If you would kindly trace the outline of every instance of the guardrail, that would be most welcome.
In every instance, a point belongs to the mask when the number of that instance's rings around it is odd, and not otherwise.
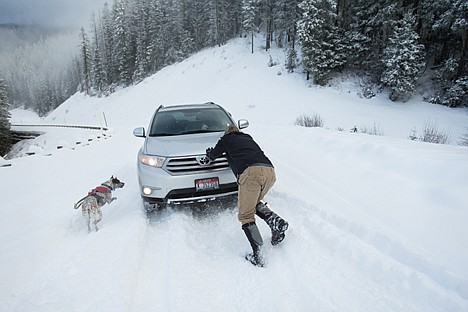
[[[53,127],[72,128],[90,129],[93,130],[108,130],[108,127],[99,126],[85,125],[70,125],[50,124],[11,124],[11,127]]]
[[[82,125],[74,125],[52,124],[18,124],[12,123],[10,129],[13,135],[14,144],[18,142],[25,139],[32,139],[44,133],[36,128],[69,128],[82,129],[97,130],[106,131],[110,129],[104,126]],[[0,163],[0,167],[10,167],[11,163],[7,161],[2,158]],[[75,144],[78,145],[88,145],[90,141],[93,141],[93,138],[88,138],[86,142],[76,141]],[[100,139],[102,137],[105,139],[111,136],[109,133],[102,133],[102,135],[97,135],[97,139]],[[36,154],[36,152],[26,152],[26,156],[30,156]],[[64,148],[64,144],[60,144],[55,147],[58,149]],[[50,157],[50,153],[45,155]],[[74,147],[70,148],[74,150]]]

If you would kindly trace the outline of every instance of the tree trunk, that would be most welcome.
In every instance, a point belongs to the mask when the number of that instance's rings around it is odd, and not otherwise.
[[[468,44],[468,31],[465,31],[462,36],[462,48],[460,56],[459,66],[457,71],[456,78],[457,79],[462,75],[465,65],[465,56]]]
[[[253,55],[254,51],[254,33],[252,30],[251,37],[251,52]]]
[[[271,29],[272,27],[271,22],[272,24],[271,19],[268,19],[267,23],[266,38],[266,51],[268,51],[270,49],[271,45],[271,34],[272,30]]]

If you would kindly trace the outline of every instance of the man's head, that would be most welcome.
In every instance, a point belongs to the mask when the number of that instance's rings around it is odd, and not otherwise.
[[[240,132],[239,128],[234,124],[230,124],[225,131],[225,134],[234,133],[236,133]]]

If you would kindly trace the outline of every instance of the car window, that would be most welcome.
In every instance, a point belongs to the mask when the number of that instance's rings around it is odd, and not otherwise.
[[[195,109],[185,109],[161,111],[157,113],[151,126],[149,136],[162,136],[209,132],[218,132],[225,131],[226,127],[233,122],[223,109],[216,108],[199,108]]]

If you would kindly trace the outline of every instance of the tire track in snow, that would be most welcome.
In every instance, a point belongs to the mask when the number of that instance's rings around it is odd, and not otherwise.
[[[217,233],[219,222],[224,222],[232,217],[229,212],[222,213],[204,218],[197,218],[188,211],[169,210],[152,216],[149,221],[148,235],[146,251],[140,272],[133,302],[133,310],[138,311],[150,309],[168,311],[205,311],[226,310],[226,303],[233,299],[226,292],[225,283],[232,283],[232,273],[225,264],[233,259],[221,247],[227,243],[220,238],[225,233]]]
[[[296,280],[285,272],[284,268],[278,267],[276,257],[280,255],[281,249],[268,246],[270,232],[265,224],[260,226],[266,242],[267,257],[271,257],[271,263],[265,269],[254,267],[242,258],[250,249],[236,217],[236,210],[220,210],[202,214],[181,210],[162,212],[149,222],[147,249],[138,280],[133,303],[133,311],[139,311],[147,309],[171,311],[221,311],[295,310],[299,311],[307,310],[308,305]],[[279,301],[277,300],[284,296],[286,290],[290,295]]]
[[[320,177],[320,169],[314,170],[301,170],[297,164],[305,164],[306,158],[298,157],[297,162],[293,163],[283,154],[273,153],[272,157],[280,173],[288,173],[282,177],[286,182],[281,181],[276,188],[284,192],[286,186],[288,190],[288,197],[293,201],[300,201],[303,205],[308,197],[313,199],[312,195],[317,193],[322,203],[326,204],[334,214],[327,210],[309,205],[324,220],[348,233],[394,260],[425,276],[447,291],[456,293],[464,302],[468,302],[468,281],[462,277],[457,276],[431,258],[429,254],[421,252],[410,246],[403,240],[398,241],[377,226],[371,229],[362,224],[375,224],[375,220],[371,219],[359,209],[359,202],[351,197],[339,193],[325,184],[328,177]],[[346,211],[348,218],[338,214]],[[355,216],[350,222],[349,216],[352,212]],[[362,218],[364,222],[355,221]],[[308,175],[312,172],[313,176]]]
[[[348,298],[347,309],[359,311],[358,305],[362,304],[362,310],[367,310],[365,306],[367,298],[362,296],[363,289],[371,293],[375,291],[374,287],[380,290],[371,297],[379,299],[369,304],[369,310],[379,306],[379,311],[405,311],[409,310],[434,311],[446,310],[455,311],[462,311],[468,307],[467,302],[460,293],[460,289],[452,289],[450,281],[441,284],[433,277],[432,272],[437,272],[438,267],[432,267],[422,257],[412,252],[399,243],[392,240],[381,233],[367,229],[360,225],[354,224],[342,218],[323,211],[292,196],[273,190],[270,194],[269,200],[273,210],[289,219],[291,225],[287,244],[296,244],[295,249],[300,251],[303,256],[314,260],[308,262],[325,272],[329,269],[327,278],[317,272],[310,273],[310,280],[317,279],[321,280],[316,286],[315,291],[327,284],[332,290],[329,279],[344,288],[342,283],[349,283],[361,290],[353,295],[360,298],[353,309],[353,298]],[[296,256],[288,248],[286,254],[291,254],[290,259],[295,264],[288,267],[292,274],[298,275],[304,278],[304,272],[295,270],[308,265],[305,259]],[[340,274],[336,275],[335,269],[330,267],[330,263],[335,263],[337,270],[343,270]],[[420,262],[428,268],[427,273],[419,269]],[[340,302],[344,299],[335,297],[331,302]],[[276,207],[292,207],[288,209],[276,209]],[[331,295],[324,293],[323,298]],[[368,281],[362,285],[362,280]]]

